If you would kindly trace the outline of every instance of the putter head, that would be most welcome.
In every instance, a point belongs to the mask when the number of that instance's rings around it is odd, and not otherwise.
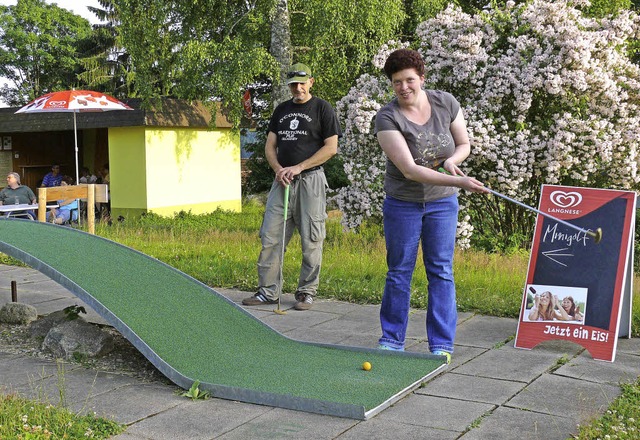
[[[597,228],[594,235],[594,241],[597,245],[602,239],[602,237],[603,233],[601,228]]]
[[[288,313],[286,311],[281,309],[281,299],[282,298],[278,297],[277,308],[273,310],[275,314],[284,315]]]

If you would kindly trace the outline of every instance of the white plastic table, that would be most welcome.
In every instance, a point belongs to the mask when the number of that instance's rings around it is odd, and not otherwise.
[[[38,212],[38,204],[14,204],[12,205],[0,205],[0,216],[9,217],[21,217],[26,216],[32,220],[36,220],[29,213],[29,211]],[[59,205],[48,205],[47,208],[54,208]]]

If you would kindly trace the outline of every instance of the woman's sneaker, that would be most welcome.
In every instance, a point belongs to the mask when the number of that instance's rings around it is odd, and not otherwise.
[[[387,345],[379,344],[378,347],[378,349],[382,350],[397,351],[404,351],[404,348],[395,348]]]
[[[447,365],[451,363],[451,353],[441,350],[434,350],[433,352],[432,350],[432,354],[439,356],[443,356],[446,357],[446,363]]]
[[[270,304],[276,304],[279,302],[276,300],[271,300],[267,298],[261,293],[257,293],[249,298],[242,299],[242,304],[246,306],[252,306]]]

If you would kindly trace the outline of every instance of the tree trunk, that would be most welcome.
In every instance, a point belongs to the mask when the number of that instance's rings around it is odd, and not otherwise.
[[[277,105],[290,97],[290,93],[286,84],[286,74],[291,64],[292,59],[292,55],[290,31],[290,21],[288,7],[288,0],[277,0],[271,27],[271,42],[270,53],[280,65],[280,76],[279,81],[273,83],[272,100],[274,110]]]

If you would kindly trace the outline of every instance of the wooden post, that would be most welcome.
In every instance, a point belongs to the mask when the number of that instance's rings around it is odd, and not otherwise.
[[[95,234],[95,184],[88,184],[87,205],[87,220],[88,230],[90,234]]]
[[[46,212],[47,192],[47,188],[38,188],[38,213],[37,217],[39,222],[46,222]]]
[[[16,303],[17,301],[17,282],[15,281],[11,281],[11,298],[12,302]]]

